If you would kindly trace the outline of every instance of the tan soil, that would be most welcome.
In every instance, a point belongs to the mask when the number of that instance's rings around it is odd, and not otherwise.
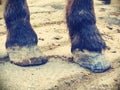
[[[20,67],[12,64],[5,58],[0,60],[0,90],[120,90],[120,10],[114,6],[108,5],[104,5],[99,1],[95,0],[95,8],[97,20],[97,25],[100,31],[100,32],[107,44],[108,48],[105,52],[106,56],[110,61],[112,65],[112,69],[104,73],[92,73],[80,67],[76,64],[71,62],[70,63],[72,55],[70,51],[70,44],[67,27],[66,28],[65,15],[65,10],[66,0],[28,0],[29,8],[30,6],[31,18],[31,23],[34,29],[37,34],[39,39],[39,43],[38,44],[41,48],[42,52],[49,58],[49,62],[46,64],[41,66],[31,67]],[[7,55],[5,47],[6,35],[7,34],[5,24],[3,18],[3,10],[1,5],[0,8],[0,56],[1,58]]]

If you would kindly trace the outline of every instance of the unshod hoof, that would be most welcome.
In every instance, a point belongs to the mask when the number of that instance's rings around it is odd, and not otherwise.
[[[7,48],[7,49],[11,63],[14,63],[15,65],[22,66],[33,66],[45,64],[47,61],[47,60],[43,54],[41,52],[39,47],[37,46],[33,46],[29,47],[25,46],[26,47],[21,47],[15,46],[17,47],[13,47]]]
[[[95,53],[86,51],[82,52],[77,50],[73,52],[73,57],[75,62],[79,64],[80,66],[93,72],[98,73],[104,72],[109,69],[110,69],[111,66],[109,61],[107,60],[106,59],[104,55],[104,54],[99,53]]]

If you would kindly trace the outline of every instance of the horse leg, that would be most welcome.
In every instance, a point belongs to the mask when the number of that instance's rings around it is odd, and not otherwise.
[[[44,64],[47,62],[46,58],[43,56],[38,46],[37,45],[38,41],[36,33],[33,30],[30,23],[30,15],[26,0],[7,0],[4,13],[4,17],[8,33],[7,37],[6,46],[7,50],[9,55],[10,61],[17,65],[22,66],[28,66]]]
[[[0,0],[0,4],[2,4],[2,1]]]
[[[96,20],[94,10],[93,4],[93,0],[68,0],[68,4],[66,8],[66,19],[68,28],[72,46],[71,45],[71,50],[73,54],[74,61],[79,64],[83,67],[89,69],[90,71],[97,72],[103,72],[109,69],[110,67],[110,63],[105,58],[103,54],[101,53],[106,49],[106,45],[100,34],[96,25]]]

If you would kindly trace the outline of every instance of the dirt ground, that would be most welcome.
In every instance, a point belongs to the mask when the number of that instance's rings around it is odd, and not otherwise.
[[[14,65],[10,63],[7,57],[7,53],[5,47],[6,36],[7,34],[6,27],[3,18],[3,10],[1,4],[0,7],[0,59],[0,90],[120,90],[120,7],[118,7],[110,5],[105,5],[100,1],[95,0],[95,8],[97,23],[97,25],[99,29],[102,36],[106,42],[108,47],[105,52],[105,54],[108,60],[110,60],[112,67],[109,71],[102,73],[92,73],[82,68],[78,65],[72,62],[72,55],[70,51],[70,42],[66,25],[65,16],[65,10],[66,0],[28,0],[28,3],[31,15],[31,23],[39,39],[39,43],[38,44],[41,48],[42,52],[48,57],[49,61],[47,64],[41,66],[31,67],[21,67]]]

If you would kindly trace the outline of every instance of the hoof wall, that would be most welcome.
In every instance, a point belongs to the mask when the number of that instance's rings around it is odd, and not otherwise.
[[[15,47],[7,48],[8,54],[9,54],[10,62],[16,64],[14,65],[23,66],[34,66],[41,65],[45,64],[48,60],[46,58],[41,52],[39,47],[37,46],[32,46],[30,47]]]
[[[89,52],[90,53],[86,52],[88,53],[84,52],[77,51],[75,52],[74,53],[74,61],[80,65],[82,67],[91,71],[92,72],[97,73],[101,73],[106,71],[110,69],[111,67],[110,62],[107,60],[106,59],[104,55],[99,53],[95,53]]]
[[[16,62],[12,61],[10,62],[16,65],[24,67],[31,66],[35,66],[42,65],[46,64],[48,60],[44,58],[40,58],[42,57],[38,58],[32,58],[28,60],[23,60],[23,62]]]

